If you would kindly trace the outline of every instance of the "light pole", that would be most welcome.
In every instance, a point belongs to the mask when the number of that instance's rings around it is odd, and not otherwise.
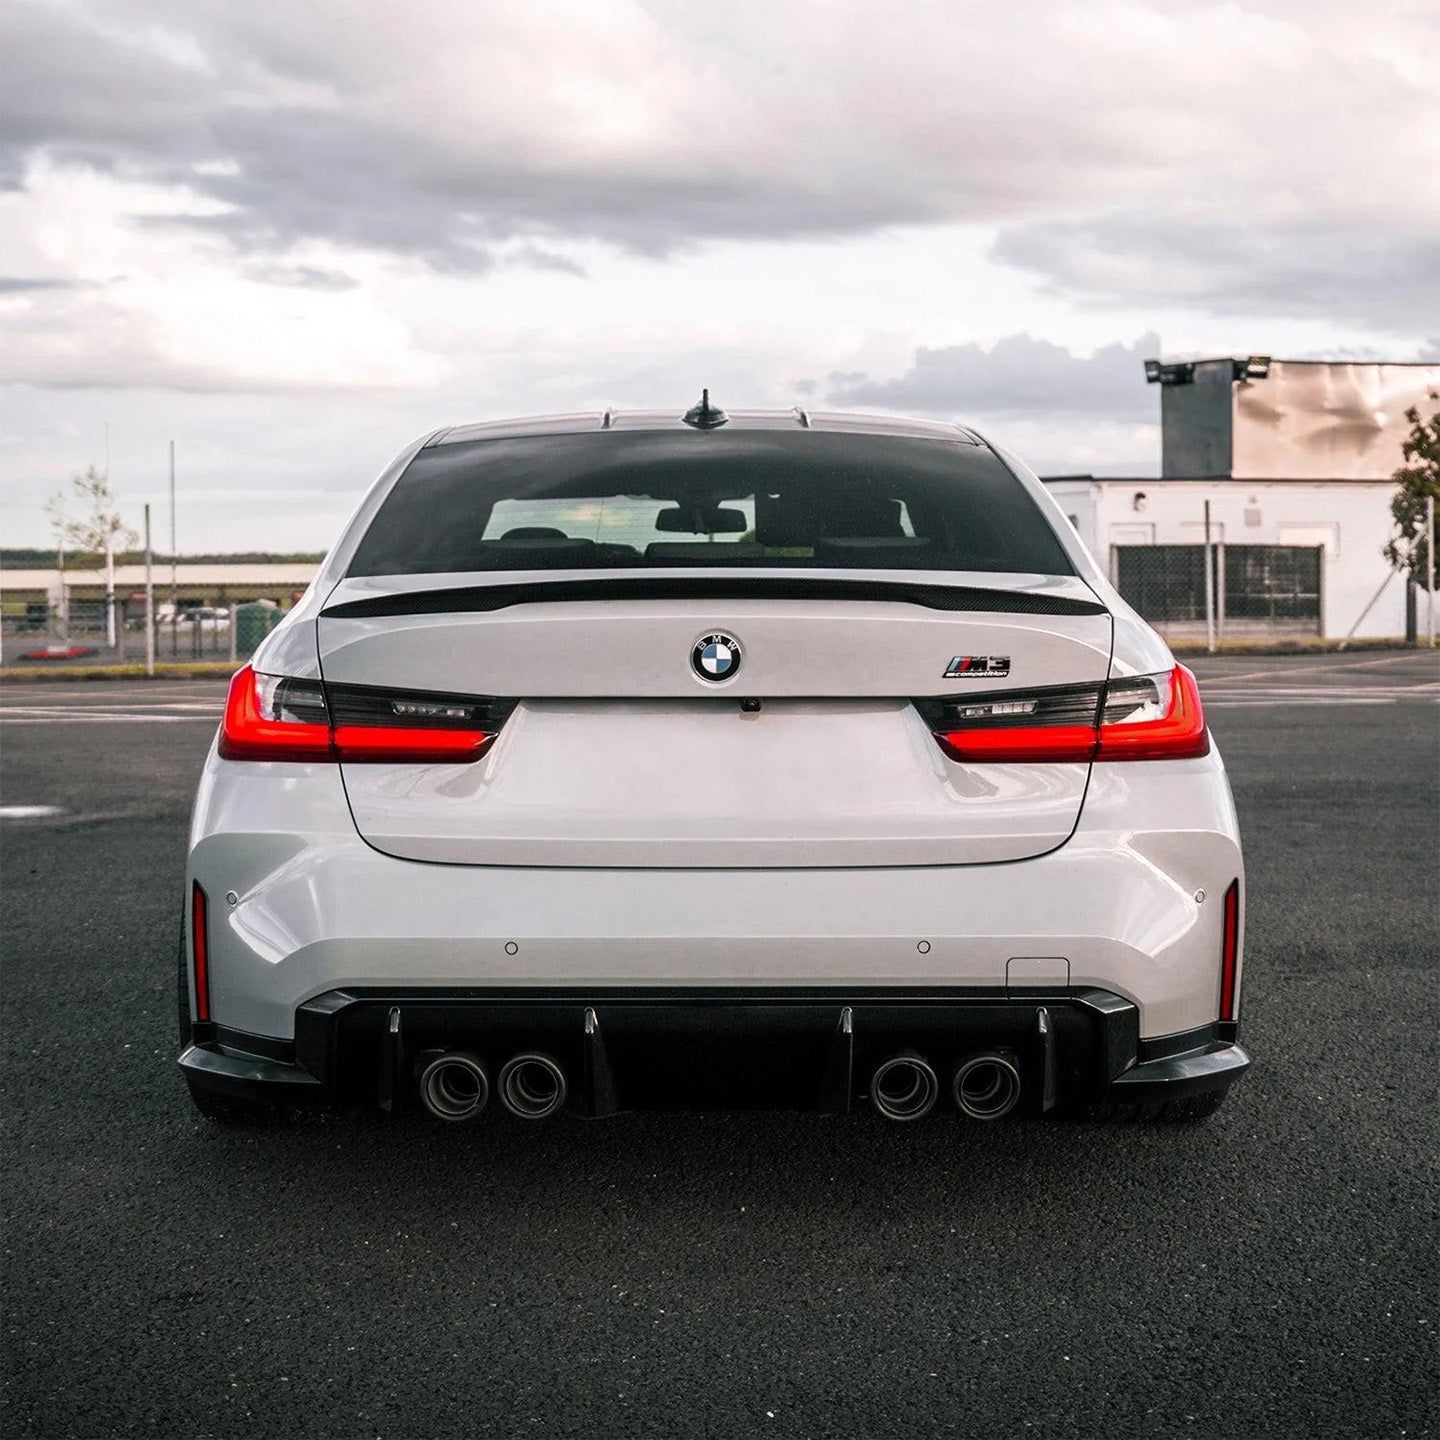
[[[1435,586],[1436,553],[1435,516],[1435,496],[1427,496],[1427,565],[1426,578],[1427,600],[1427,628],[1429,647],[1434,648],[1436,643]]]
[[[1212,561],[1211,528],[1211,511],[1210,502],[1207,498],[1204,502],[1204,556],[1207,651],[1214,654],[1216,647],[1215,600],[1215,579]]]
[[[151,530],[151,506],[147,503],[144,508],[145,534],[145,624],[146,630],[145,653],[145,668],[147,677],[153,678],[155,666],[155,642],[153,568],[153,556]]]
[[[175,455],[175,443],[172,438],[169,443],[169,500],[170,506],[171,600],[172,615],[176,613],[178,585],[176,506]]]

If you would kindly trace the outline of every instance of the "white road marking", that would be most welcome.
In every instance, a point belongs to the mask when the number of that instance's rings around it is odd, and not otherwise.
[[[1209,703],[1230,699],[1252,699],[1281,700],[1302,698],[1318,700],[1340,700],[1350,697],[1370,699],[1409,700],[1440,697],[1440,687],[1395,687],[1378,685],[1371,687],[1290,686],[1286,687],[1237,687],[1232,690],[1220,686],[1202,690],[1202,702]]]
[[[1218,674],[1210,678],[1214,683],[1225,683],[1248,680],[1254,678],[1265,678],[1326,673],[1338,670],[1345,671],[1375,668],[1415,659],[1414,652],[1406,652],[1369,661],[1345,661],[1319,665],[1298,664],[1294,666],[1250,671],[1236,674]],[[1205,677],[1200,677],[1202,686],[1206,683]]]
[[[1296,710],[1301,706],[1392,706],[1396,701],[1383,697],[1365,700],[1325,698],[1319,697],[1312,700],[1305,698],[1301,700],[1207,700],[1204,707],[1208,710]]]
[[[73,714],[64,716],[34,717],[22,716],[18,717],[0,716],[0,725],[20,727],[27,726],[70,724],[121,724],[214,723],[213,718],[193,716],[172,716],[100,715]]]
[[[8,805],[0,807],[0,819],[24,819],[47,818],[64,813],[62,807],[47,805]]]

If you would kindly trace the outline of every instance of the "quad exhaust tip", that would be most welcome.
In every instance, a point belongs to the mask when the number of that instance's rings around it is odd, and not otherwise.
[[[501,1101],[510,1113],[520,1118],[536,1120],[547,1118],[560,1110],[565,1104],[568,1088],[564,1071],[556,1060],[542,1053],[528,1052],[513,1056],[499,1072],[498,1085]]]
[[[875,1069],[870,1086],[870,1096],[875,1109],[888,1120],[903,1122],[920,1119],[934,1107],[939,1095],[939,1086],[934,1070],[921,1056],[912,1052],[903,1052],[884,1061]]]
[[[971,1056],[961,1063],[955,1072],[952,1089],[956,1105],[969,1118],[979,1120],[995,1120],[1009,1114],[1020,1100],[1021,1081],[1018,1069],[1012,1059],[1002,1054],[986,1052]]]
[[[482,1063],[475,1056],[460,1052],[441,1054],[426,1064],[420,1075],[419,1088],[422,1102],[431,1115],[443,1120],[454,1122],[464,1121],[479,1115],[488,1103],[490,1091],[488,1076]]]

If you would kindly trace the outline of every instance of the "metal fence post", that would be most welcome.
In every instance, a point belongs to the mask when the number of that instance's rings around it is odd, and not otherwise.
[[[229,608],[229,660],[233,665],[238,661],[238,605],[232,602]]]
[[[115,609],[115,574],[113,537],[108,537],[106,542],[105,561],[105,580],[104,597],[106,646],[112,650],[116,648],[118,630]]]
[[[1216,629],[1217,643],[1223,643],[1224,637],[1227,600],[1226,583],[1226,547],[1222,533],[1215,546],[1215,580],[1217,591],[1215,605]]]
[[[1213,565],[1213,551],[1211,541],[1211,508],[1208,498],[1204,503],[1204,565],[1207,651],[1214,654],[1216,648],[1215,609],[1215,589]]]
[[[150,507],[148,503],[144,506],[145,541],[145,672],[148,678],[153,678],[155,671],[155,634],[154,611],[153,564]]]
[[[1427,496],[1427,567],[1426,578],[1427,600],[1427,630],[1429,647],[1434,648],[1436,643],[1435,586],[1436,553],[1435,548],[1435,496]]]

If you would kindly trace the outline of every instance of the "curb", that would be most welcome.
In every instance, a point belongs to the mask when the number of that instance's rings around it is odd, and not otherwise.
[[[1182,657],[1237,655],[1244,656],[1312,655],[1383,651],[1424,653],[1430,648],[1422,643],[1413,643],[1395,637],[1351,641],[1342,652],[1339,641],[1330,640],[1261,642],[1253,641],[1218,642],[1214,651],[1210,651],[1203,640],[1176,640],[1167,642],[1172,654]]]
[[[171,679],[230,678],[243,662],[156,663],[153,676],[147,676],[143,664],[97,666],[65,665],[47,669],[41,665],[0,667],[0,682],[23,682],[58,683],[85,681]]]

